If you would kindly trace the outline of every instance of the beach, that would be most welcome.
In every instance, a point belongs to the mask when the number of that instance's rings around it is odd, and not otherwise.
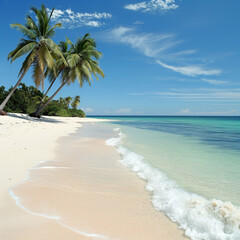
[[[0,99],[0,240],[217,240],[240,240],[240,120],[239,53],[238,9],[239,0],[230,5],[227,1],[137,0],[133,1],[42,1],[5,1],[1,3],[0,16],[3,29],[1,58]]]
[[[151,195],[145,190],[146,182],[140,178],[128,168],[120,163],[120,155],[113,146],[105,145],[108,139],[117,138],[118,134],[111,127],[99,124],[103,119],[45,117],[37,121],[20,114],[0,117],[1,175],[0,198],[0,239],[9,240],[17,239],[21,240],[68,239],[122,239],[131,240],[158,239],[175,240],[186,239],[183,232],[161,212],[155,210],[151,202]]]

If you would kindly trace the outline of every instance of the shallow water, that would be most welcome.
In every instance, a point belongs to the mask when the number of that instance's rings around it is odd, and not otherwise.
[[[138,175],[148,181],[147,189],[151,191],[153,195],[152,202],[156,209],[164,211],[172,220],[177,222],[182,228],[186,230],[186,234],[193,239],[230,239],[240,239],[240,210],[238,206],[240,206],[240,117],[135,117],[123,118],[119,118],[110,118],[118,121],[110,123],[119,133],[119,137],[114,139],[109,140],[108,144],[116,146],[119,152],[122,156],[122,163],[138,173]]]

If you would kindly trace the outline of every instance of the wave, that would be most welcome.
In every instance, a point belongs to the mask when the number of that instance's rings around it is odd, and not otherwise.
[[[121,163],[137,173],[139,177],[146,180],[146,189],[152,193],[152,198],[151,200],[156,210],[162,211],[174,222],[178,223],[181,229],[185,230],[185,235],[194,240],[240,240],[240,209],[238,206],[234,206],[231,202],[224,202],[220,200],[214,199],[209,200],[199,195],[188,192],[178,187],[176,183],[168,178],[164,173],[145,162],[143,156],[129,150],[123,146],[123,141],[124,135],[119,128],[113,129],[118,133],[118,137],[109,139],[105,142],[108,145],[116,147],[121,156]]]

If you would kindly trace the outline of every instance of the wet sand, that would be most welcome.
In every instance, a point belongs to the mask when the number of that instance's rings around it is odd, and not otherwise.
[[[27,172],[27,178],[22,183],[12,187],[10,193],[12,197],[1,211],[1,220],[0,235],[2,240],[26,240],[30,239],[41,240],[49,239],[53,240],[78,239],[113,239],[136,240],[176,240],[185,239],[182,231],[163,214],[155,210],[151,203],[149,194],[145,189],[145,182],[139,179],[135,174],[125,167],[118,161],[120,157],[114,148],[105,144],[106,140],[114,135],[113,130],[106,126],[93,123],[84,123],[77,133],[70,136],[60,138],[53,158],[49,161],[41,163]]]

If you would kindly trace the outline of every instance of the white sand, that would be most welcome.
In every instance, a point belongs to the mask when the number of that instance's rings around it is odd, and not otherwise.
[[[37,162],[50,160],[54,157],[54,153],[57,144],[56,142],[60,137],[69,135],[75,131],[79,127],[81,127],[81,122],[92,122],[105,121],[101,120],[88,118],[74,118],[52,117],[44,117],[38,120],[39,119],[30,118],[23,114],[9,114],[9,116],[0,116],[0,209],[2,206],[2,197],[7,194],[8,188],[21,181],[25,176],[25,172],[34,166]]]
[[[150,202],[149,195],[144,189],[145,183],[123,166],[117,161],[119,157],[114,148],[105,145],[105,140],[94,139],[96,131],[91,132],[87,129],[87,136],[84,136],[84,130],[82,139],[75,147],[82,146],[82,154],[81,165],[84,171],[81,175],[82,179],[80,184],[84,194],[77,199],[83,204],[78,204],[78,209],[81,213],[81,219],[74,209],[68,209],[67,214],[71,213],[72,219],[76,218],[77,221],[83,221],[80,225],[86,224],[85,228],[92,227],[99,233],[103,230],[108,232],[110,226],[111,236],[121,235],[122,239],[137,240],[141,239],[152,240],[158,239],[167,240],[177,240],[184,239],[183,232],[177,229],[177,225],[173,223],[162,214],[154,210]],[[24,115],[18,114],[12,114],[9,116],[0,116],[0,211],[0,239],[3,240],[49,240],[81,240],[90,239],[94,240],[99,238],[91,236],[85,236],[62,226],[56,221],[30,214],[18,207],[15,202],[8,193],[8,189],[20,182],[25,176],[26,171],[30,169],[40,161],[50,161],[56,159],[56,154],[59,148],[57,140],[63,136],[67,136],[72,133],[85,122],[96,122],[105,120],[71,118],[49,117],[45,117],[41,120],[28,118]],[[93,191],[108,192],[113,196],[107,199],[108,203],[104,210],[105,199],[99,199],[88,197],[88,193],[93,193],[91,187],[98,187]],[[48,197],[50,193],[43,189],[35,192],[35,188],[27,194],[31,199],[34,195],[39,201],[44,194]],[[108,186],[116,177],[119,173],[123,174],[124,178],[120,177],[117,181],[119,185],[119,189],[112,188],[111,184]],[[92,175],[93,168],[97,170],[96,166],[102,168],[107,167],[102,174],[98,171]],[[66,207],[64,198],[68,195],[61,194],[63,196],[58,204],[62,204],[62,209]],[[136,190],[136,197],[135,201],[128,193]],[[89,205],[95,215],[93,219],[89,214]],[[118,195],[121,188],[121,195],[125,200],[124,205]],[[90,169],[90,175],[85,176],[85,169]],[[69,204],[74,198],[68,196]],[[97,179],[104,180],[104,186],[100,180],[99,185]],[[123,229],[129,226],[129,230],[127,232]],[[110,181],[105,181],[107,176]],[[128,185],[131,179],[132,185]],[[136,231],[140,231],[137,235],[136,236]],[[101,163],[105,165],[97,166]],[[97,181],[92,186],[92,182]],[[103,214],[105,214],[105,218],[102,218]],[[73,153],[72,157],[77,155]],[[144,222],[145,216],[147,222]],[[151,224],[152,221],[157,224]],[[70,185],[74,186],[75,182]],[[86,183],[83,179],[87,179]],[[31,204],[35,204],[32,200]],[[137,200],[138,204],[134,204]],[[89,186],[86,188],[82,186]]]

